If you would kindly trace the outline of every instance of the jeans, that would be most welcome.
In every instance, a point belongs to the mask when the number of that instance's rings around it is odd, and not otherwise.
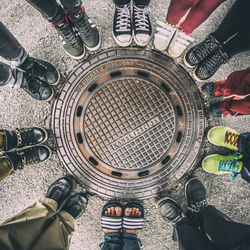
[[[115,233],[109,233],[105,234],[104,238],[104,242],[100,244],[100,249],[103,250],[139,250],[142,245],[139,238],[135,234],[127,233],[113,232]]]
[[[134,3],[137,5],[149,5],[150,1],[151,0],[134,0]],[[127,4],[131,2],[131,0],[113,0],[114,4],[119,5],[123,5]]]

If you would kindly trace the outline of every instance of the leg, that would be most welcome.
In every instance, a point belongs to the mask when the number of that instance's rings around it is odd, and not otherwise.
[[[103,250],[121,250],[122,248],[123,243],[122,242],[122,237],[120,232],[112,232],[110,233],[106,233],[104,237],[104,242],[100,244],[100,249]]]
[[[250,132],[244,132],[246,133],[241,133],[238,138],[238,149],[239,153],[243,154],[244,156],[249,157],[250,155]]]
[[[149,5],[151,0],[134,0],[134,3],[137,5],[143,5],[148,6]]]
[[[113,0],[114,4],[117,5],[125,5],[131,2],[131,0]]]
[[[0,156],[0,181],[1,181],[11,174],[12,174],[13,170],[14,171],[12,167],[11,168],[11,164],[7,158],[8,157],[2,156]]]
[[[243,179],[249,183],[250,183],[250,159],[249,154],[245,159],[243,156],[243,168],[241,172],[241,176],[242,178]],[[250,144],[250,139],[248,143],[249,144]],[[247,145],[249,146],[250,146],[250,145]]]
[[[126,250],[140,250],[142,245],[140,240],[137,236],[136,234],[130,233],[123,233],[123,248],[121,249]]]
[[[60,1],[67,13],[72,13],[76,12],[80,9],[82,5],[82,1],[80,0],[60,0]]]

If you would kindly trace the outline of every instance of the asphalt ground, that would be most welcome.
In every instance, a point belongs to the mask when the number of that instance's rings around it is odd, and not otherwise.
[[[0,19],[32,56],[49,61],[57,67],[62,76],[62,80],[69,75],[72,69],[80,62],[72,59],[64,53],[56,33],[52,26],[47,23],[37,11],[23,0],[2,0],[0,6]],[[32,204],[46,193],[47,188],[52,182],[66,174],[66,170],[60,162],[55,152],[47,162],[27,167],[8,177],[0,183],[0,223]],[[210,204],[215,206],[236,221],[250,224],[249,202],[250,194],[249,185],[239,177],[233,182],[230,176],[216,176],[203,172],[199,162],[194,173],[204,184],[207,190],[207,199]],[[12,129],[19,127],[41,126],[50,130],[52,103],[45,103],[34,100],[22,90],[3,87],[0,91],[0,129]],[[89,204],[87,210],[76,222],[75,232],[72,238],[70,250],[89,249],[98,249],[98,245],[103,239],[103,234],[100,224],[100,210],[107,201],[93,194],[89,199]],[[145,209],[145,227],[139,234],[144,250],[178,249],[177,243],[172,241],[172,225],[161,218],[156,210],[155,199],[151,199],[143,202]],[[102,49],[109,48],[115,45],[112,35],[112,21],[114,6],[112,0],[93,1],[83,1],[87,13],[97,25],[102,35]],[[201,41],[218,26],[234,1],[229,0],[224,3],[198,28],[194,31],[192,36],[196,39],[194,44]],[[211,78],[212,81],[225,79],[232,71],[246,68],[250,61],[250,51],[237,55],[219,69],[217,73]],[[208,127],[216,125],[229,126],[241,132],[250,131],[250,116],[240,117],[226,117],[219,119],[207,117]],[[164,20],[170,0],[152,0],[150,5],[151,9],[151,19],[155,29],[155,17]],[[185,200],[184,191],[185,177],[178,183],[165,193],[169,196],[176,199],[185,209],[187,205]],[[211,145],[205,139],[203,154],[213,153],[230,152]],[[205,104],[216,101],[213,99],[205,99]],[[80,191],[83,187],[77,186],[75,190]],[[53,145],[52,141],[47,141],[48,145]],[[152,48],[152,41],[147,47]],[[197,82],[198,88],[203,84]],[[179,58],[177,62],[182,63]]]

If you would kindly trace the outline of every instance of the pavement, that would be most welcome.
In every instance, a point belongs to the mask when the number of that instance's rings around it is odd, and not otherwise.
[[[64,53],[56,33],[52,26],[47,23],[37,11],[23,0],[1,0],[0,11],[1,20],[15,36],[18,40],[32,56],[49,61],[55,65],[61,73],[63,78],[69,75],[72,69],[80,62],[72,59]],[[0,184],[0,223],[32,204],[46,193],[47,188],[52,182],[66,174],[66,170],[60,162],[55,152],[47,162],[27,167],[3,180]],[[204,184],[207,190],[207,198],[208,202],[236,221],[250,224],[249,201],[250,195],[249,184],[242,180],[240,176],[233,182],[230,176],[216,176],[203,172],[199,163],[194,173]],[[41,126],[50,129],[52,103],[45,103],[34,100],[22,90],[3,87],[0,91],[0,129],[12,129],[19,127]],[[72,238],[70,250],[85,250],[98,249],[98,245],[103,239],[103,234],[100,224],[100,210],[107,201],[93,194],[89,199],[89,204],[87,210],[76,222],[76,228]],[[144,250],[159,250],[168,249],[173,250],[178,249],[177,243],[172,240],[173,225],[165,221],[158,214],[155,204],[155,198],[143,201],[145,209],[145,227],[139,234]],[[109,48],[115,45],[112,35],[112,20],[114,9],[113,2],[109,0],[84,1],[86,11],[101,31],[102,39],[102,49]],[[223,18],[234,2],[233,0],[228,0],[218,7],[210,17],[199,27],[195,30],[192,36],[197,40],[193,43],[200,42],[219,25]],[[223,80],[232,72],[249,66],[250,58],[250,51],[237,55],[219,69],[211,80]],[[219,119],[208,118],[208,126],[220,125],[229,126],[241,132],[250,131],[250,116],[243,117],[226,117]],[[164,20],[170,0],[151,0],[151,20],[155,29],[155,17]],[[184,185],[186,178],[184,178],[165,193],[169,196],[176,199],[185,209],[187,205],[184,197]],[[212,146],[205,140],[203,154],[225,152],[218,147]],[[76,190],[80,191],[83,187],[77,186]],[[152,42],[147,46],[152,48]],[[205,104],[211,101],[205,99]],[[48,145],[53,143],[49,140]],[[201,83],[196,84],[201,87]]]

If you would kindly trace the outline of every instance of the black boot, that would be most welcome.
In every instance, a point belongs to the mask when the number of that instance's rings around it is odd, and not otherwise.
[[[12,131],[4,130],[0,130],[0,131],[4,133],[4,151],[8,151],[15,148],[20,148],[32,145],[34,145],[42,143],[47,140],[48,136],[48,135],[47,131],[42,128],[36,127],[32,127],[34,128],[28,128],[16,129]]]
[[[24,166],[32,164],[40,163],[50,158],[51,154],[51,149],[45,146],[36,146],[27,149],[14,152],[4,153],[5,156],[9,161],[13,170],[22,169]]]

